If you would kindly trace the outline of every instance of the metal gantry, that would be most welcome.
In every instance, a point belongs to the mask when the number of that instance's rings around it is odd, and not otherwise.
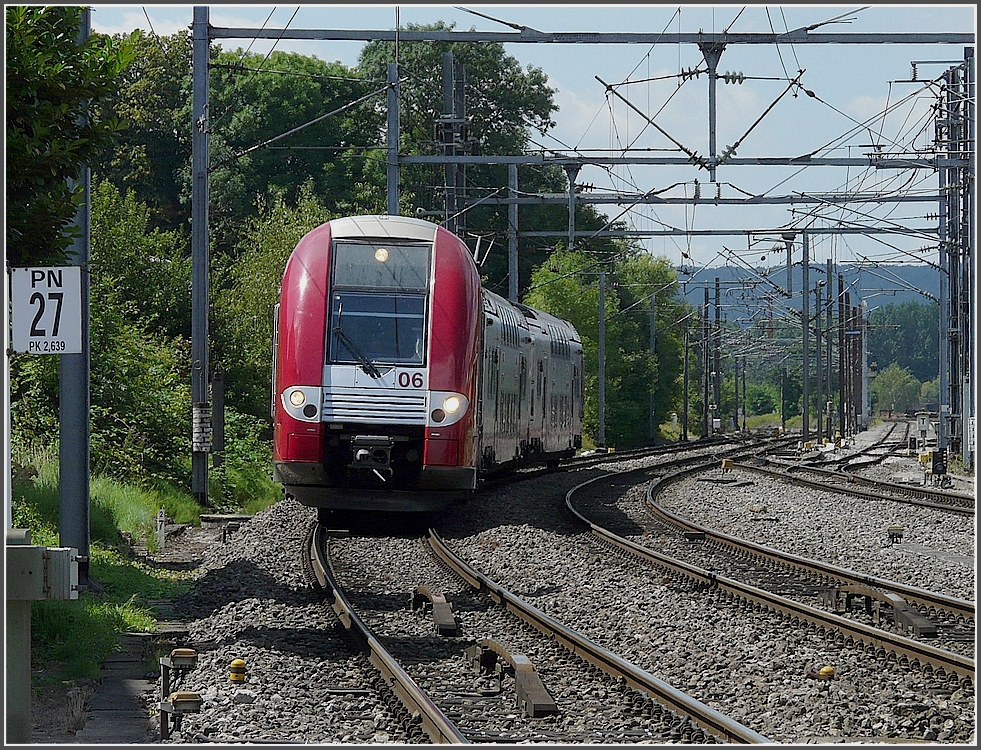
[[[973,400],[970,388],[973,374],[973,260],[970,253],[974,240],[974,48],[967,50],[964,65],[950,70],[945,78],[946,98],[937,126],[938,152],[929,157],[871,154],[861,158],[823,157],[735,157],[736,143],[717,155],[715,89],[721,55],[730,45],[829,44],[862,45],[903,44],[974,44],[974,33],[813,33],[810,27],[779,33],[547,33],[524,27],[517,31],[269,29],[211,27],[206,7],[194,7],[194,192],[192,199],[194,273],[192,353],[194,403],[202,405],[201,424],[205,424],[208,388],[207,296],[207,46],[211,40],[232,39],[478,43],[698,45],[709,71],[709,140],[707,157],[681,146],[684,155],[598,157],[547,152],[507,156],[476,156],[465,153],[464,71],[449,58],[444,63],[443,154],[428,156],[399,155],[399,79],[395,64],[388,67],[387,189],[389,214],[399,212],[399,169],[402,164],[443,164],[445,179],[444,225],[459,232],[465,228],[465,212],[475,203],[508,205],[509,297],[517,298],[518,205],[524,204],[569,202],[569,232],[524,231],[520,237],[567,237],[570,248],[579,238],[752,235],[760,230],[704,229],[633,231],[576,231],[574,213],[576,202],[633,206],[645,204],[738,205],[915,201],[938,201],[941,213],[941,251],[950,302],[941,314],[948,345],[942,355],[941,378],[949,405],[940,419],[968,455],[973,456],[973,440],[963,441],[963,435],[973,436]],[[709,172],[709,182],[715,182],[718,166],[852,166],[861,168],[938,170],[941,176],[939,195],[899,196],[807,194],[737,198],[666,198],[650,192],[633,195],[587,195],[576,190],[576,177],[583,165],[694,165]],[[853,376],[845,361],[857,367],[865,347],[864,315],[851,305],[840,274],[838,294],[832,295],[831,265],[829,260],[825,335],[828,397],[832,391],[832,331],[837,328],[839,357],[839,430],[854,424],[865,407],[854,399],[867,399],[864,377]],[[518,196],[518,166],[561,165],[569,179],[569,195]],[[505,196],[486,196],[474,201],[466,200],[466,164],[509,165],[509,184]],[[882,224],[875,226],[806,227],[807,234],[936,234],[936,227],[910,227]],[[202,440],[194,456],[195,495],[207,500],[207,443]],[[805,276],[803,325],[804,351],[809,349],[808,289]],[[707,385],[707,338],[703,338],[702,357]],[[838,324],[832,327],[832,303],[838,301]],[[703,310],[704,336],[708,337],[707,298]],[[804,383],[808,380],[808,354],[804,354]],[[806,238],[803,265],[809,265]],[[805,432],[810,422],[805,405]],[[199,58],[199,43],[206,56]]]

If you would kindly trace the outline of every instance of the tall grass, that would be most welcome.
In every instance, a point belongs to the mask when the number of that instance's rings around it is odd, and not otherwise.
[[[198,522],[199,508],[191,497],[161,482],[145,488],[102,477],[91,479],[89,514],[90,546],[89,574],[101,587],[100,593],[82,592],[77,600],[32,602],[32,663],[42,666],[44,675],[52,679],[97,679],[102,661],[116,648],[118,632],[128,631],[149,632],[156,628],[148,600],[175,596],[189,584],[179,574],[164,570],[156,570],[125,557],[121,530],[130,533],[133,539],[143,539],[150,550],[156,548],[156,514],[162,506],[170,518],[185,523]],[[12,455],[15,468],[12,486],[13,526],[30,529],[32,544],[59,547],[59,510],[57,445]]]

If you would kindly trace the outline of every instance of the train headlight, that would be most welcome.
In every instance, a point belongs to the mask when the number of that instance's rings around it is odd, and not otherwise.
[[[385,248],[379,248],[375,251],[374,256],[377,261],[382,263],[386,262],[389,256],[389,251]]]
[[[468,412],[470,405],[469,399],[461,393],[449,391],[430,391],[430,409],[428,421],[428,425],[445,427],[455,424],[465,417]]]
[[[293,418],[306,422],[315,422],[320,421],[320,415],[322,400],[322,392],[320,387],[314,386],[295,385],[285,388],[280,396],[282,408]]]

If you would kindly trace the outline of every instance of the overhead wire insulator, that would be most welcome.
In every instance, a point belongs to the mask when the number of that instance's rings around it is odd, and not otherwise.
[[[911,65],[911,81],[918,81],[917,65],[914,61]]]
[[[726,71],[722,77],[725,83],[730,84],[734,83],[741,84],[745,81],[745,76],[742,71],[737,72],[733,71]]]
[[[683,80],[687,80],[691,78],[698,78],[702,71],[696,68],[688,68],[686,69],[682,69],[680,75]]]

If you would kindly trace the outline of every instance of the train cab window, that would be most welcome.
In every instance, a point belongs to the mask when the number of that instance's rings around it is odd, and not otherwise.
[[[425,294],[375,294],[355,292],[335,292],[332,299],[328,352],[329,361],[335,363],[366,363],[413,365],[423,365],[425,357]]]
[[[410,243],[403,241],[387,243],[373,241],[365,242],[337,241],[333,249],[333,282],[335,287],[351,287],[363,289],[373,289],[424,290],[428,288],[431,245],[427,243]]]

